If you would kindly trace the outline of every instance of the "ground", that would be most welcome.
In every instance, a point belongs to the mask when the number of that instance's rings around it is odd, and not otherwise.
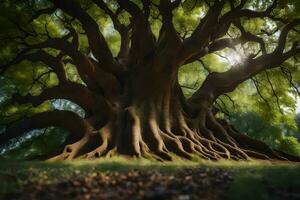
[[[164,163],[142,160],[129,160],[118,158],[114,158],[109,160],[104,159],[97,161],[82,161],[55,163],[39,162],[27,162],[5,161],[0,163],[0,199],[7,200],[22,199],[27,200],[41,199],[45,200],[49,199],[98,199],[159,199],[183,200],[210,199],[254,199],[258,200],[277,199],[300,199],[300,165],[291,163],[275,163],[264,161],[239,162],[227,161],[213,162],[203,161],[197,162],[187,161],[178,161],[170,163]]]

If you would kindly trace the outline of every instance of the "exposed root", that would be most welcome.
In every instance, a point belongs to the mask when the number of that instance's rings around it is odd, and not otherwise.
[[[65,147],[63,152],[49,160],[69,160],[77,158],[90,159],[96,159],[100,157],[110,157],[116,155],[122,155],[155,159],[161,161],[171,161],[174,154],[185,159],[191,160],[194,154],[202,159],[215,160],[225,159],[240,160],[263,159],[272,160],[270,159],[299,161],[297,157],[289,156],[281,152],[274,151],[262,142],[253,139],[245,135],[239,133],[225,121],[215,119],[213,115],[203,111],[194,122],[190,123],[181,115],[175,120],[167,122],[159,123],[159,117],[155,111],[148,112],[148,115],[143,115],[133,107],[129,107],[120,117],[108,123],[98,131],[94,132],[94,135],[86,134],[78,141]],[[86,153],[87,146],[96,141],[98,145]],[[176,127],[172,126],[176,121]]]
[[[49,161],[54,161],[66,160],[70,160],[75,159],[81,149],[87,144],[90,138],[88,135],[85,135],[83,138],[76,142],[72,144],[65,146],[64,151],[60,154],[54,157],[49,159]]]

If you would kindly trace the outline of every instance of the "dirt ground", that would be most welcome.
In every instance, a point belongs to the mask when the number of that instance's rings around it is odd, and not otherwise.
[[[75,175],[71,180],[62,180],[55,184],[47,184],[43,182],[28,182],[20,191],[13,193],[9,193],[0,198],[4,200],[51,200],[63,200],[68,199],[77,200],[112,200],[116,199],[125,200],[138,200],[142,199],[153,200],[161,200],[165,199],[176,200],[190,200],[205,199],[212,200],[225,198],[224,194],[232,180],[231,174],[227,171],[220,169],[213,169],[206,168],[202,169],[187,169],[174,173],[166,173],[155,171],[143,171],[133,170],[125,172],[94,173],[77,179]]]

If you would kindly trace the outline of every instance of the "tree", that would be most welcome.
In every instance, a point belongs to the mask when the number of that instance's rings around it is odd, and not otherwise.
[[[300,126],[300,114],[297,114],[296,117],[296,121],[298,129],[297,129],[295,134],[299,141],[300,139],[300,134],[299,130]]]
[[[226,121],[215,117],[219,111],[214,104],[220,96],[233,91],[241,84],[250,79],[254,80],[254,86],[259,85],[254,76],[277,68],[288,74],[281,65],[292,60],[296,62],[300,48],[297,35],[300,22],[296,10],[292,15],[285,10],[298,7],[293,2],[277,1],[218,0],[214,1],[170,0],[153,1],[149,0],[135,1],[118,0],[114,1],[94,0],[89,1],[69,0],[33,1],[3,1],[2,7],[7,10],[12,9],[19,17],[18,21],[9,13],[3,18],[11,20],[8,25],[14,32],[4,31],[2,40],[9,52],[4,55],[5,64],[1,66],[1,74],[7,77],[16,70],[15,66],[28,65],[35,75],[29,74],[27,68],[22,76],[33,78],[31,90],[37,82],[39,87],[29,94],[13,94],[13,100],[19,104],[29,104],[37,108],[54,99],[66,99],[77,104],[85,110],[84,118],[70,111],[42,109],[8,125],[4,134],[0,135],[1,144],[30,130],[53,126],[63,128],[71,133],[61,148],[57,150],[51,159],[56,160],[73,159],[78,157],[95,158],[106,155],[120,154],[124,155],[150,157],[162,160],[171,160],[170,152],[190,160],[194,154],[206,159],[247,159],[251,158],[289,160],[299,160],[299,158],[272,149],[265,144],[240,133]],[[190,98],[186,98],[178,81],[178,72],[182,66],[199,61],[209,73],[202,84]],[[239,48],[244,54],[226,70],[221,72],[212,71],[201,59],[215,53]],[[257,20],[263,23],[260,32],[251,30],[250,22]],[[190,15],[191,22],[175,19],[179,12]],[[104,32],[117,32],[118,36],[114,38],[105,37]],[[75,80],[69,75],[70,67],[79,78]],[[58,82],[48,82],[54,75]],[[119,39],[117,45],[112,45],[115,39]],[[288,75],[292,87],[297,89]],[[115,47],[119,46],[116,54]]]
[[[300,155],[300,144],[297,138],[297,134],[292,130],[282,124],[276,126],[264,121],[264,120],[255,113],[233,113],[230,120],[235,128],[240,131],[245,133],[253,138],[264,142],[272,148],[278,149],[290,154],[298,156]],[[298,114],[297,117],[298,120]]]

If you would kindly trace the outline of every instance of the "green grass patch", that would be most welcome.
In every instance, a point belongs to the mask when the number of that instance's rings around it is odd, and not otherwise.
[[[157,170],[166,173],[175,173],[179,170],[187,168],[196,168],[200,167],[209,168],[219,168],[229,170],[233,175],[233,180],[225,196],[229,199],[241,199],[245,200],[250,199],[260,200],[269,199],[276,199],[276,196],[269,192],[273,188],[288,188],[293,191],[299,191],[296,189],[300,188],[300,164],[291,164],[253,161],[249,162],[244,162],[222,161],[218,162],[206,161],[200,161],[194,162],[190,161],[176,160],[176,162],[169,162],[163,163],[141,159],[131,160],[124,158],[112,158],[110,159],[102,159],[95,161],[83,161],[63,162],[51,163],[47,162],[3,161],[0,164],[0,193],[4,193],[16,191],[29,182],[42,182],[47,184],[51,184],[75,177],[83,177],[88,174],[97,173],[105,173],[113,171],[140,170]]]

